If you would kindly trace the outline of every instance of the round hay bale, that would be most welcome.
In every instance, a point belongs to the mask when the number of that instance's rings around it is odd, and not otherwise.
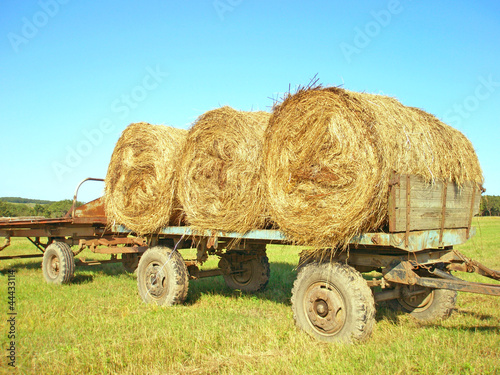
[[[162,227],[169,224],[175,202],[174,162],[178,152],[182,149],[187,135],[187,130],[141,122],[129,125],[123,132],[116,145],[111,158],[105,182],[105,196],[104,201],[106,214],[109,221],[125,225],[129,229],[141,235],[155,232]]]
[[[265,198],[261,180],[262,146],[263,138],[270,114],[265,112],[242,112],[226,106],[207,112],[199,117],[189,132],[178,166],[178,197],[185,212],[187,223],[197,230],[214,230],[233,231],[244,233],[250,230],[264,227],[266,220]]]
[[[295,243],[316,248],[345,247],[354,236],[363,232],[379,229],[386,222],[389,182],[392,172],[421,175],[428,180],[442,179],[462,183],[466,181],[482,182],[482,175],[476,155],[469,141],[458,131],[442,123],[433,116],[414,108],[405,107],[395,99],[371,94],[354,93],[338,88],[315,88],[299,89],[296,94],[288,95],[282,103],[274,107],[264,141],[264,167],[269,210],[273,221]]]

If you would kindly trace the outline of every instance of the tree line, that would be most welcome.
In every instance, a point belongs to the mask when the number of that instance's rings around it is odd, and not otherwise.
[[[34,200],[22,198],[0,198],[0,217],[40,216],[48,218],[62,217],[68,212],[72,204],[72,200],[64,200],[56,202],[48,201],[48,204],[42,204],[40,200]],[[481,200],[480,209],[480,216],[500,216],[500,196],[488,195],[484,195]],[[77,201],[77,206],[84,204]]]
[[[480,215],[483,216],[500,216],[500,196],[488,195],[484,195],[481,200],[480,211]]]
[[[47,204],[43,204],[37,203],[33,205],[33,203],[18,203],[6,202],[0,199],[0,217],[10,217],[33,216],[39,216],[47,218],[63,217],[70,209],[72,205],[72,200],[64,200]],[[77,206],[83,205],[81,202],[77,202]]]
[[[27,198],[15,197],[0,197],[0,201],[14,203],[25,203],[44,204],[48,204],[55,203],[55,201],[45,200],[31,199]]]

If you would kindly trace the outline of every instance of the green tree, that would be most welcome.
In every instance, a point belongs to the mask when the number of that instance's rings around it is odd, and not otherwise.
[[[57,217],[61,217],[65,215],[70,209],[72,205],[72,200],[63,200],[50,204],[47,209],[49,213],[48,217],[49,216],[53,218]],[[80,202],[77,202],[77,206],[78,206]]]
[[[0,217],[11,217],[12,215],[12,213],[10,212],[7,204],[1,201],[0,202]]]
[[[46,206],[40,204],[36,204],[34,208],[33,207],[34,213],[34,215],[37,216],[49,217],[50,215],[50,214],[47,209]]]
[[[494,196],[486,195],[482,197],[481,204],[480,208],[482,217],[483,216],[499,216],[500,214],[500,196]]]

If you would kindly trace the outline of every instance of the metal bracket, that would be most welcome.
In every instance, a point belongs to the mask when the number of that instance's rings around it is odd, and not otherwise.
[[[403,262],[394,262],[388,267],[388,271],[384,273],[384,279],[391,282],[408,285],[417,285],[433,289],[444,289],[483,294],[500,296],[500,285],[496,284],[492,284],[478,283],[466,281],[453,277],[439,278],[421,277],[413,271],[414,266],[413,266],[411,261],[405,261]],[[439,272],[433,272],[438,276],[440,276]],[[495,277],[499,277],[498,272]],[[496,271],[488,270],[495,273]]]
[[[414,285],[417,283],[418,275],[413,271],[413,267],[410,261],[404,261],[402,262],[394,261],[387,267],[387,271],[384,269],[384,278],[386,281],[409,285]]]

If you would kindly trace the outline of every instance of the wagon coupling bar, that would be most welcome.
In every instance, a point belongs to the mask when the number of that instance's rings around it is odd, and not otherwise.
[[[415,284],[425,287],[441,289],[446,289],[458,291],[467,292],[490,295],[500,296],[500,285],[496,284],[489,284],[470,282],[458,279],[457,280],[447,279],[442,279],[422,277],[418,277]]]
[[[460,264],[454,263],[450,264],[449,269],[467,272],[474,272],[486,277],[496,280],[500,280],[500,272],[489,268],[478,262],[467,257],[456,250],[453,250],[453,254],[457,256],[461,262]]]
[[[448,274],[445,278],[422,277],[415,273],[412,266],[409,262],[405,261],[406,262],[394,262],[388,267],[386,272],[384,275],[384,279],[390,282],[409,285],[417,285],[433,289],[444,289],[482,294],[500,296],[500,284],[488,284],[465,281],[457,278],[450,278]],[[436,276],[440,276],[438,271]]]
[[[69,217],[71,212],[71,217],[75,218],[74,217],[76,207],[77,195],[80,187],[84,182],[89,181],[104,181],[104,179],[98,178],[90,178],[90,177],[81,181],[78,185],[75,191],[74,197],[73,198],[73,202],[71,208],[65,216],[65,217]]]
[[[441,278],[452,280],[462,280],[446,272],[436,268],[437,269],[431,270],[429,270],[429,272]]]

